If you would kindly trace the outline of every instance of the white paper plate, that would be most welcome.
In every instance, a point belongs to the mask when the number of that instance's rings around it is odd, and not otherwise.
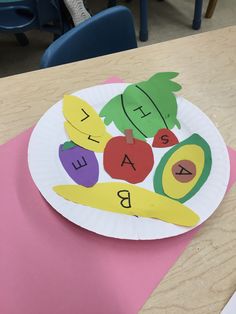
[[[41,193],[56,211],[72,222],[82,227],[102,235],[118,238],[129,239],[159,239],[178,235],[191,230],[191,228],[183,227],[161,221],[161,220],[130,216],[123,214],[118,214],[84,206],[70,202],[57,195],[52,189],[53,186],[63,184],[75,184],[67,174],[61,164],[59,159],[58,152],[59,145],[69,140],[64,130],[64,117],[62,111],[62,101],[59,101],[47,111],[39,121],[34,129],[29,142],[28,155],[29,168],[34,181]],[[215,210],[223,199],[228,183],[230,170],[228,152],[225,144],[219,132],[209,118],[193,104],[181,97],[178,97],[178,113],[177,117],[181,124],[180,130],[175,127],[172,131],[174,132],[180,141],[184,140],[194,133],[198,133],[207,141],[211,148],[212,156],[212,168],[209,176],[206,182],[197,194],[184,204],[189,207],[200,216],[200,224],[206,220]],[[129,84],[107,84],[92,87],[74,93],[74,95],[79,96],[93,106],[98,113],[106,102],[116,95],[122,93]],[[164,154],[168,149],[154,149],[155,160],[155,164],[152,171],[146,179],[138,185],[153,191],[153,176],[157,165]],[[115,181],[100,167],[99,182]],[[113,124],[106,128],[112,135],[120,135],[120,133]],[[103,165],[102,160],[102,154],[96,153],[100,165]],[[152,138],[148,143],[152,143]]]

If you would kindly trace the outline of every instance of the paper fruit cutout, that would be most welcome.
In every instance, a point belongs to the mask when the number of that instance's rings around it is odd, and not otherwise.
[[[65,121],[64,125],[66,132],[71,140],[78,145],[92,151],[97,152],[103,152],[105,147],[107,143],[111,138],[112,136],[108,133],[105,131],[102,136],[98,137],[92,136],[88,134],[84,133],[81,132],[72,126],[69,122]]]
[[[64,168],[70,177],[78,184],[88,187],[92,186],[97,183],[99,174],[99,167],[97,159],[95,153],[82,147],[78,146],[71,142],[67,142],[63,145],[60,145],[59,150],[59,157],[62,164]]]
[[[153,147],[157,147],[161,148],[168,147],[172,146],[178,143],[179,143],[178,139],[172,131],[168,129],[160,129],[155,136],[152,145]]]
[[[152,169],[154,164],[154,159],[152,149],[150,145],[143,141],[138,139],[132,138],[131,134],[125,136],[120,136],[114,137],[110,139],[105,148],[104,153],[104,158],[103,160],[104,168],[106,171],[112,178],[125,180],[131,183],[137,183],[141,182],[145,179]]]
[[[72,202],[108,211],[130,215],[134,215],[151,218],[155,218],[178,225],[191,227],[196,225],[200,217],[189,208],[182,204],[165,196],[161,195],[155,193],[137,186],[125,183],[115,182],[110,182],[108,183],[98,183],[91,188],[75,185],[61,185],[53,187],[55,192],[62,197]]]
[[[159,219],[169,223],[189,227],[195,226],[199,221],[199,216],[189,208],[183,204],[198,192],[209,176],[212,164],[211,151],[207,142],[199,134],[194,134],[180,143],[172,129],[176,126],[180,129],[180,124],[177,118],[177,101],[174,93],[181,89],[180,85],[172,81],[178,74],[174,72],[165,72],[153,75],[149,80],[129,85],[122,94],[115,96],[104,106],[99,115],[87,102],[75,96],[65,95],[63,103],[63,113],[65,118],[64,127],[71,141],[65,143],[59,147],[59,157],[64,168],[77,185],[60,185],[53,188],[58,195],[71,202],[116,213]],[[157,166],[153,179],[154,192],[134,185],[144,181],[153,169],[154,163],[153,149],[158,153],[157,148],[169,148]],[[129,182],[114,182],[98,183],[99,171],[99,166],[113,178]],[[123,135],[117,136],[113,138],[106,130],[105,124],[109,126],[112,122]],[[103,152],[103,168],[98,162],[94,152]],[[152,137],[152,147],[145,141]]]
[[[194,134],[187,139],[173,147],[164,155],[156,169],[154,177],[154,188],[157,193],[165,195],[182,203],[186,201],[196,194],[208,178],[211,168],[212,162],[211,151],[209,145],[202,137],[197,134]]]
[[[63,113],[66,120],[75,128],[81,132],[88,134],[92,136],[102,136],[105,132],[105,126],[103,122],[97,113],[87,102],[80,98],[72,95],[65,95],[63,101]]]
[[[64,124],[65,129],[70,139],[75,143],[80,146],[92,151],[99,152],[103,152],[106,144],[111,137],[111,136],[106,130],[105,126],[102,120],[97,113],[87,102],[83,100],[78,97],[71,95],[65,95],[63,101],[63,113],[66,120]]]
[[[105,118],[104,123],[108,126],[112,121],[123,134],[125,129],[132,129],[135,138],[142,139],[154,137],[158,130],[164,128],[171,129],[175,126],[180,128],[180,124],[177,118],[177,104],[174,92],[179,91],[182,87],[178,84],[170,80],[176,77],[179,73],[171,72],[164,72],[162,73],[157,73],[148,80],[135,84],[129,85],[122,94],[114,97],[104,106],[100,113],[100,116]]]

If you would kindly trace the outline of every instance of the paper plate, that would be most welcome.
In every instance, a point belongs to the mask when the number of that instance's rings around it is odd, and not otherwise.
[[[179,235],[191,230],[191,228],[179,226],[156,219],[138,217],[115,213],[110,212],[73,203],[64,199],[56,194],[52,189],[53,186],[63,184],[75,184],[65,171],[60,162],[58,154],[59,145],[69,140],[64,130],[64,117],[62,111],[62,101],[59,101],[46,112],[39,121],[34,129],[29,142],[28,155],[29,168],[33,179],[39,190],[50,205],[59,213],[72,222],[80,226],[89,230],[105,236],[126,239],[159,239]],[[181,124],[181,129],[174,128],[172,130],[180,141],[184,140],[194,133],[197,133],[207,141],[211,149],[212,155],[212,168],[209,177],[198,193],[184,204],[189,207],[200,216],[200,220],[199,224],[203,223],[218,207],[224,196],[228,183],[230,170],[228,152],[225,144],[219,132],[209,118],[199,109],[191,103],[182,97],[177,97],[178,113],[177,117]],[[99,112],[107,101],[116,95],[122,93],[129,84],[117,83],[96,86],[79,91],[73,94],[85,100]],[[153,150],[155,162],[153,169],[145,181],[137,185],[153,191],[153,178],[156,167],[162,156],[169,150],[166,148]],[[115,181],[101,168],[99,176],[99,182],[108,182]],[[107,128],[108,132],[115,136],[121,134],[112,123]],[[103,153],[96,153],[100,165],[103,165],[102,159]],[[152,144],[152,138],[148,143]]]

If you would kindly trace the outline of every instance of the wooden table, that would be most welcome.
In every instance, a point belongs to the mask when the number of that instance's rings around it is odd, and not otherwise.
[[[236,26],[153,45],[133,50],[53,68],[0,79],[0,142],[3,143],[25,129],[33,125],[45,111],[66,93],[71,93],[77,90],[103,82],[107,78],[114,75],[124,78],[128,83],[145,79],[159,71],[176,71],[180,73],[178,80],[183,86],[182,95],[200,107],[216,124],[228,145],[236,148],[236,35]],[[188,247],[147,301],[140,313],[176,314],[181,313],[192,314],[219,313],[233,293],[236,288],[236,186],[234,186],[218,209],[204,225]]]

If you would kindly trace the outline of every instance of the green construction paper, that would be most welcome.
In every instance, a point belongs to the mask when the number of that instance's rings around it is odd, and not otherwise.
[[[129,85],[121,95],[118,95],[111,99],[103,108],[100,113],[100,116],[105,118],[104,123],[108,126],[112,121],[123,134],[125,129],[132,129],[134,137],[145,140],[147,138],[153,137],[159,129],[165,128],[170,129],[174,128],[175,125],[180,128],[179,122],[177,119],[177,104],[175,95],[172,93],[181,90],[181,85],[171,81],[172,78],[176,77],[179,73],[171,72],[165,72],[161,73],[157,73],[148,80],[135,84]]]
[[[156,193],[167,196],[171,198],[171,197],[164,192],[163,185],[163,172],[166,165],[171,156],[181,147],[185,145],[194,145],[198,146],[203,150],[204,154],[204,164],[201,175],[193,188],[185,195],[181,198],[177,199],[173,198],[174,199],[182,203],[186,202],[188,200],[196,194],[200,189],[206,181],[210,173],[212,164],[212,159],[210,147],[208,143],[198,134],[193,134],[193,135],[176,145],[167,152],[162,158],[155,171],[153,185],[154,183],[154,189]],[[184,160],[184,155],[183,158]]]
[[[68,141],[64,143],[62,149],[62,150],[66,150],[72,148],[76,146],[79,146],[77,145],[72,141]]]

